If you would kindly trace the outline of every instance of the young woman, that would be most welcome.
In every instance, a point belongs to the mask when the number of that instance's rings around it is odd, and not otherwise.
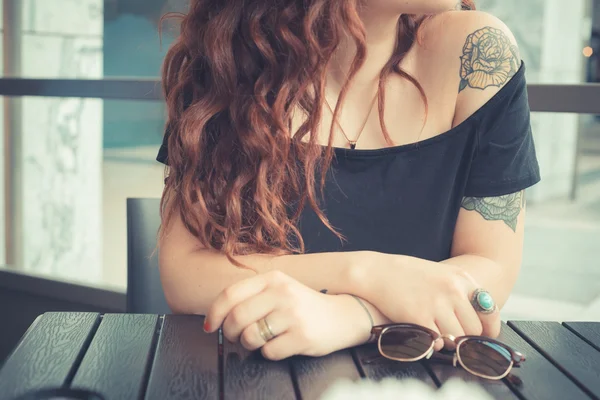
[[[169,114],[167,133],[157,159],[168,165],[163,198],[163,226],[159,243],[161,276],[167,300],[175,313],[207,314],[205,330],[212,332],[222,326],[225,336],[251,350],[261,348],[266,358],[279,359],[298,354],[319,356],[368,341],[372,325],[393,322],[415,323],[454,337],[467,334],[499,335],[499,310],[506,301],[517,278],[521,261],[525,208],[524,190],[540,180],[531,133],[524,68],[513,36],[500,20],[474,9],[471,1],[441,0],[194,0],[182,21],[180,37],[168,52],[164,67],[164,82]]]

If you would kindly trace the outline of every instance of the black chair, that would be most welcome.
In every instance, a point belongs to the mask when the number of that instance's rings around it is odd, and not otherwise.
[[[126,312],[133,313],[166,314],[171,313],[165,298],[160,279],[158,263],[157,235],[160,224],[160,199],[128,198],[127,204],[128,271],[127,284],[127,297]]]

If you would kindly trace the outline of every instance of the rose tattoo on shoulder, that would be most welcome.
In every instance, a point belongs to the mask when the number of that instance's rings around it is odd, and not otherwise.
[[[459,58],[461,59],[460,82],[459,92],[468,87],[482,89],[492,86],[500,87],[506,83],[518,70],[520,66],[520,58],[517,46],[513,45],[509,39],[502,30],[491,27],[484,27],[469,35],[463,48],[463,55]]]

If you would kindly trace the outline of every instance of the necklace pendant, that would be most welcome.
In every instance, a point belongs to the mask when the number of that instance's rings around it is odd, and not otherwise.
[[[353,150],[356,148],[357,141],[349,141],[350,148]]]

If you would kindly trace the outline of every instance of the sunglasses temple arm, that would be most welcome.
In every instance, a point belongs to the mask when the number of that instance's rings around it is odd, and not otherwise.
[[[506,378],[510,383],[516,386],[520,386],[524,383],[523,382],[518,376],[512,374],[508,374]]]
[[[361,363],[364,364],[370,364],[380,359],[384,358],[382,355],[378,354],[360,360]]]

